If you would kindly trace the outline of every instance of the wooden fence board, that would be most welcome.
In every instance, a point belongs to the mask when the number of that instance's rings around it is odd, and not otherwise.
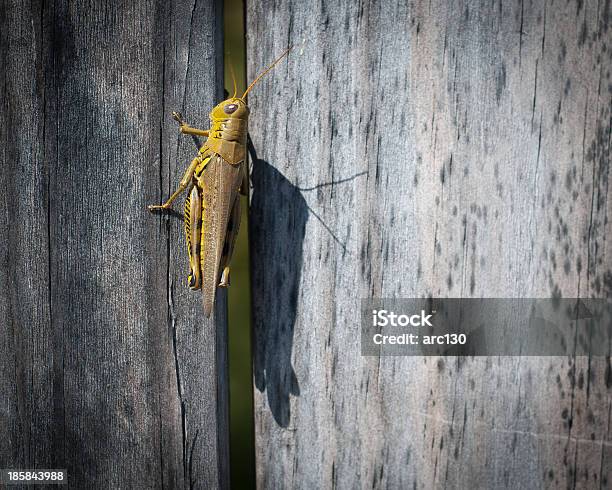
[[[69,481],[76,488],[135,488],[226,487],[228,476],[225,294],[221,294],[216,320],[203,321],[200,296],[186,288],[187,263],[180,220],[148,214],[146,205],[164,200],[175,187],[195,152],[191,138],[180,137],[170,113],[179,109],[194,125],[206,125],[210,108],[222,97],[222,2],[196,2],[140,0],[129,3],[10,1],[0,5],[2,86],[0,195],[2,200],[0,266],[0,468],[67,468]]]
[[[610,359],[562,358],[365,358],[360,356],[359,300],[370,297],[608,297],[612,294],[611,201],[608,197],[612,100],[610,2],[495,2],[441,1],[289,2],[249,2],[247,6],[247,53],[249,80],[291,43],[297,49],[250,93],[250,130],[256,155],[252,170],[251,239],[255,357],[254,365],[257,478],[260,488],[433,488],[477,488],[604,487],[611,483]]]

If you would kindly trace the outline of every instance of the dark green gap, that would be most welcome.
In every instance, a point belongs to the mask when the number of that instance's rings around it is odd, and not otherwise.
[[[248,200],[242,197],[242,209],[241,224],[231,264],[231,286],[228,291],[229,353],[230,407],[230,456],[231,486],[235,489],[255,489],[254,432],[251,333],[251,314],[248,238]],[[246,88],[246,73],[244,7],[243,0],[224,0],[224,65],[225,87],[229,94],[233,94],[232,68],[236,79],[239,97]]]

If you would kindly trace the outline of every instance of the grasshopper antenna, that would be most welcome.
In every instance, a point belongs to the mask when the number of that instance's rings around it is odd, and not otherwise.
[[[229,65],[230,71],[232,78],[233,82],[234,92],[232,96],[232,99],[236,97],[237,91],[237,83],[234,70],[233,67],[234,66],[230,63]]]
[[[291,46],[283,52],[271,65],[258,75],[252,83],[248,87],[244,93],[241,98],[243,99],[258,81],[271,70],[279,62],[294,48]]]

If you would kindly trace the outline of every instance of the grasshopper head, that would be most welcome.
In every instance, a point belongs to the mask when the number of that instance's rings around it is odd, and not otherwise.
[[[219,120],[222,119],[237,119],[248,120],[249,113],[249,109],[244,100],[240,98],[233,97],[225,100],[213,108],[211,115],[211,119]]]
[[[234,95],[214,107],[210,115],[212,121],[217,120],[240,119],[248,122],[249,109],[245,101],[246,96],[256,83],[275,66],[282,58],[288,54],[292,47],[289,47],[272,64],[256,77],[254,81],[250,84],[244,93],[241,98],[236,97],[236,81],[234,77]]]

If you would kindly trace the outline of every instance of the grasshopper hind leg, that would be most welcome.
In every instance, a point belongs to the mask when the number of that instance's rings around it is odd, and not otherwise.
[[[201,233],[203,208],[201,195],[197,186],[192,186],[185,203],[184,222],[190,266],[190,272],[188,278],[188,282],[190,289],[197,290],[201,288],[201,266],[200,262],[201,248]]]
[[[219,287],[228,287],[230,284],[230,269],[229,265],[233,252],[235,243],[238,233],[241,217],[240,197],[236,196],[228,224],[227,229],[220,266],[222,272],[220,280]]]

